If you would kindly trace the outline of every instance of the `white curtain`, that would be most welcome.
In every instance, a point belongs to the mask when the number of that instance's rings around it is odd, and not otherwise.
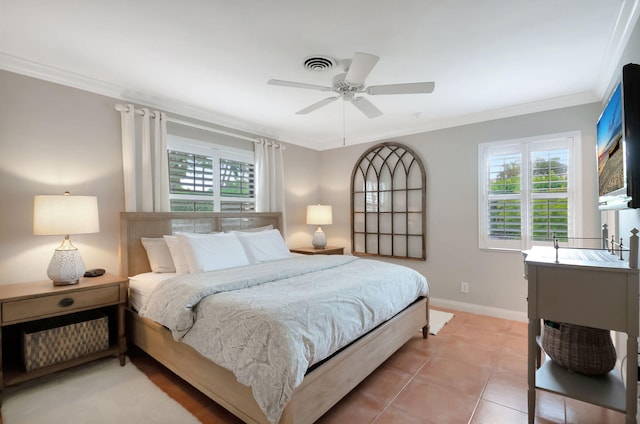
[[[125,211],[132,212],[138,211],[143,212],[162,212],[170,210],[169,201],[169,190],[166,135],[166,114],[156,111],[152,112],[145,108],[137,110],[130,104],[121,109],[122,140],[124,186],[125,198]],[[136,123],[136,115],[140,115],[140,122]],[[151,128],[151,120],[153,120],[153,132]]]
[[[285,216],[284,185],[283,150],[284,146],[269,140],[259,138],[255,145],[256,179],[257,180],[256,193],[256,212],[282,212],[284,222]]]

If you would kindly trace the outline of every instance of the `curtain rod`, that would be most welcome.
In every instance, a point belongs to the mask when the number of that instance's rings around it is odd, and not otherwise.
[[[222,130],[208,126],[187,121],[167,116],[167,122],[170,122],[194,128],[212,132],[237,138],[253,142],[254,143],[259,143],[266,142],[260,139],[253,138]],[[128,106],[120,104],[116,104],[115,109],[120,112],[124,111],[128,111]],[[282,144],[270,140],[266,143],[273,144],[278,148],[285,148]],[[134,109],[135,114],[143,116],[145,112],[143,109]],[[150,110],[150,116],[155,117],[155,112]]]

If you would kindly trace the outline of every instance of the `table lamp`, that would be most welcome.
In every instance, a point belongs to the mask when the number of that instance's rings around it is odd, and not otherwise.
[[[55,251],[47,270],[48,277],[52,280],[54,285],[64,285],[77,284],[85,272],[85,267],[82,259],[76,247],[71,244],[69,234],[77,234],[94,233],[99,232],[99,223],[97,201],[97,196],[72,196],[66,191],[64,195],[35,195],[34,200],[34,235],[64,235],[65,237],[62,243]]]
[[[307,214],[306,223],[308,224],[319,225],[313,237],[312,243],[314,248],[319,249],[324,249],[327,244],[325,235],[320,226],[332,224],[332,207],[327,205],[309,205],[307,208]]]

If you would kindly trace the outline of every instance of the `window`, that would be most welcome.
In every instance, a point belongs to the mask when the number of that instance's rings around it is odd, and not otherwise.
[[[246,212],[255,211],[255,168],[253,151],[231,150],[227,147],[217,146],[207,143],[175,136],[170,136],[168,142],[169,182],[171,211],[187,211]]]
[[[555,236],[561,242],[573,247],[578,220],[579,190],[578,189],[580,134],[576,132],[539,137],[479,144],[479,247],[487,249],[504,249],[523,250],[535,245],[551,244]]]

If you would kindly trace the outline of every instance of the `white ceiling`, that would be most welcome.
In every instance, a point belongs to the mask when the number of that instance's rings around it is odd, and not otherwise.
[[[321,150],[343,145],[343,130],[348,145],[456,125],[597,101],[607,94],[608,84],[638,14],[638,0],[394,0],[177,0],[59,0],[51,3],[38,0],[0,0],[0,68],[156,107],[171,112]],[[295,115],[297,111],[328,96],[324,92],[266,85],[271,78],[328,86],[340,67],[319,73],[304,69],[303,62],[308,56],[325,55],[340,61],[351,58],[357,51],[374,54],[381,58],[366,80],[366,85],[436,81],[433,94],[376,96],[368,97],[385,115],[370,120],[352,105],[338,100],[307,115]]]

